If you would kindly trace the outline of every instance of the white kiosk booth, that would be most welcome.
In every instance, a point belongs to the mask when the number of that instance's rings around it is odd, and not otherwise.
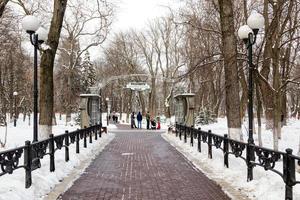
[[[98,94],[96,93],[99,91],[93,88],[90,88],[90,93],[88,94],[82,94],[80,95],[81,99],[80,106],[81,128],[92,126],[101,123],[101,117],[100,102],[101,96]]]
[[[195,94],[193,93],[181,93],[183,94],[178,94],[174,97],[175,99],[175,121],[180,124],[181,123],[187,126],[194,126],[194,116],[195,102],[194,98]]]

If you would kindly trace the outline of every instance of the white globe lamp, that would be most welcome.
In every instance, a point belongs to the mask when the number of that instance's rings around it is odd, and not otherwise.
[[[39,20],[35,17],[31,15],[28,15],[23,18],[21,24],[22,22],[22,26],[25,31],[26,29],[26,32],[32,34],[37,31],[40,26],[40,24]]]
[[[240,39],[244,40],[248,39],[249,34],[252,33],[253,35],[253,32],[251,28],[247,25],[244,25],[240,27],[238,31],[238,35]]]
[[[38,40],[41,44],[42,43],[47,40],[48,33],[47,32],[45,28],[41,27],[36,31],[36,33],[38,36]]]
[[[258,30],[264,27],[264,23],[265,21],[264,17],[260,13],[254,12],[248,17],[247,21],[247,25],[253,30],[256,35],[258,31]]]

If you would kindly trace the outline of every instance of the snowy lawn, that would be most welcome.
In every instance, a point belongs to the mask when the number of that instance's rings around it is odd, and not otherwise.
[[[213,159],[208,159],[207,144],[202,143],[202,153],[197,152],[197,140],[195,140],[194,148],[190,146],[189,141],[185,143],[176,138],[175,134],[169,134],[167,133],[162,136],[168,141],[200,169],[210,177],[218,182],[224,182],[232,188],[245,194],[251,199],[268,200],[280,200],[284,199],[285,193],[285,185],[281,177],[273,172],[269,171],[265,171],[262,167],[254,167],[254,180],[250,182],[247,182],[247,167],[244,161],[240,158],[236,158],[232,155],[229,156],[229,168],[224,167],[223,162],[223,154],[222,150],[213,148]],[[279,142],[279,147],[282,152],[287,148],[292,148],[295,154],[298,152],[300,121],[296,120],[290,120],[287,126],[282,129],[282,138]],[[211,129],[213,133],[222,135],[227,133],[227,124],[226,119],[218,119],[218,123],[202,126],[201,129],[206,131]],[[263,144],[265,147],[272,148],[272,135],[271,131],[265,131],[263,128],[262,132]],[[300,183],[293,188],[294,199],[300,199]],[[282,161],[276,163],[275,169],[282,171]],[[244,140],[247,141],[247,134],[245,129],[244,134]],[[255,143],[258,143],[256,134],[254,134]],[[297,180],[300,180],[300,174],[297,172]],[[226,191],[226,187],[222,189]],[[230,194],[230,190],[226,192]]]
[[[18,200],[34,200],[41,199],[54,188],[56,184],[58,184],[74,170],[78,166],[84,162],[88,166],[88,162],[104,149],[105,146],[114,138],[114,134],[110,133],[106,134],[103,133],[101,138],[96,141],[94,139],[92,144],[88,143],[87,148],[83,148],[83,140],[80,141],[80,154],[76,154],[75,143],[69,146],[70,158],[70,162],[65,162],[64,148],[55,152],[55,172],[49,172],[49,156],[46,155],[41,161],[42,167],[32,172],[32,186],[25,190],[25,170],[22,168],[15,170],[12,175],[7,174],[0,177],[0,200],[5,200],[9,199]],[[24,123],[18,121],[17,127],[13,127],[12,124],[9,124],[8,131],[8,140],[6,149],[18,146],[23,145],[25,140],[32,140],[32,126],[28,127],[28,122]],[[63,134],[65,130],[71,131],[80,128],[71,123],[67,126],[65,126],[65,121],[58,121],[58,125],[53,127],[54,134]],[[3,140],[3,129],[1,129],[0,136]],[[20,159],[20,165],[23,165],[23,156]],[[112,124],[109,128],[116,128]],[[0,149],[1,152],[5,149]]]
[[[17,126],[15,127],[13,126],[13,122],[9,123],[7,127],[7,142],[5,148],[0,148],[0,151],[3,151],[5,149],[9,149],[24,145],[26,140],[32,141],[33,137],[33,118],[31,117],[30,127],[29,125],[27,117],[25,122],[24,123],[22,114],[20,114],[19,118],[17,121]],[[53,127],[53,134],[56,135],[62,134],[67,130],[70,132],[80,128],[80,126],[75,124],[73,120],[66,125],[65,118],[65,116],[62,117],[62,120],[59,120],[59,116],[57,113],[56,117],[57,121],[57,125]],[[4,142],[5,136],[5,131],[6,133],[5,127],[0,127],[0,140]]]
[[[285,148],[289,148],[293,149],[293,154],[297,154],[299,150],[300,130],[300,120],[298,120],[293,118],[288,120],[287,125],[282,128],[282,138],[279,142],[279,150],[285,152]],[[213,133],[221,135],[227,134],[227,122],[226,118],[218,118],[218,123],[211,124],[207,125],[203,125],[199,126],[202,130],[206,131],[211,130],[212,132]],[[264,124],[262,124],[262,139],[263,147],[273,149],[273,137],[272,130],[266,130]],[[247,128],[248,126],[247,121],[245,121],[242,126],[243,136],[244,141],[246,142],[248,138],[248,132]],[[254,132],[253,136],[255,144],[258,144],[258,136],[259,135]],[[255,131],[257,131],[257,126],[256,124]]]

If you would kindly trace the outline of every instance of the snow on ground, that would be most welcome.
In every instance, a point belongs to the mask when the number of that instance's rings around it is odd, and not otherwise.
[[[211,178],[224,185],[224,182],[232,188],[245,194],[251,199],[264,200],[280,200],[284,199],[285,193],[285,185],[281,177],[273,172],[269,171],[264,171],[263,167],[254,167],[254,180],[250,182],[247,182],[247,167],[244,161],[240,158],[236,158],[232,155],[229,156],[229,168],[224,167],[223,162],[223,154],[222,150],[213,148],[213,159],[208,159],[207,144],[202,143],[202,153],[199,153],[197,149],[197,141],[195,141],[194,147],[191,147],[189,143],[189,138],[187,143],[182,142],[173,134],[166,133],[162,136],[191,161],[195,164],[195,166],[207,174]],[[293,148],[295,155],[298,150],[299,139],[300,121],[292,119],[288,122],[288,126],[284,127],[282,133],[283,138],[282,139],[279,146],[282,151],[287,148]],[[201,127],[202,130],[210,130],[214,133],[222,135],[227,133],[227,124],[226,119],[218,119],[218,123],[202,126]],[[272,132],[262,129],[263,145],[270,148],[272,147]],[[300,184],[298,184],[293,188],[294,199],[300,199]],[[275,170],[282,171],[282,163],[281,161],[276,164]],[[254,135],[255,143],[258,143],[257,139],[257,135]],[[244,139],[247,140],[246,131],[244,131]],[[300,174],[297,172],[297,180],[300,180]],[[223,189],[227,191],[225,186]]]
[[[230,156],[228,169],[223,166],[223,154],[221,150],[217,150],[213,148],[213,159],[208,159],[207,148],[207,144],[202,144],[202,153],[197,152],[197,143],[192,147],[187,143],[185,144],[172,134],[165,134],[162,136],[180,151],[200,169],[206,173],[209,177],[224,185],[224,183],[248,196],[250,199],[269,200],[278,200],[284,199],[284,195],[285,187],[281,177],[272,172],[265,171],[260,167],[254,167],[254,180],[250,182],[246,181],[247,168],[243,160]],[[41,161],[42,167],[32,172],[32,179],[33,183],[30,189],[25,189],[25,177],[24,169],[18,169],[11,175],[5,175],[0,178],[0,200],[12,199],[16,200],[20,199],[24,200],[41,199],[54,188],[56,184],[60,183],[62,179],[70,174],[74,168],[87,160],[87,158],[93,157],[98,153],[113,139],[114,135],[110,134],[103,134],[102,138],[96,142],[88,144],[88,148],[85,149],[80,146],[80,154],[75,154],[75,144],[70,145],[70,161],[66,163],[64,160],[64,150],[57,151],[55,157],[56,171],[52,173],[49,170],[49,159],[47,156]],[[28,126],[28,121],[23,122],[20,117],[17,123],[17,127],[13,127],[13,123],[8,124],[7,141],[5,149],[7,149],[23,145],[25,140],[32,140],[32,121],[30,126]],[[288,126],[283,127],[282,132],[282,138],[279,142],[279,148],[282,152],[287,148],[294,148],[294,155],[298,150],[300,126],[300,121],[293,119],[288,121]],[[219,118],[218,123],[201,126],[202,130],[210,130],[214,133],[222,135],[227,133],[227,121],[223,118]],[[80,127],[73,122],[66,124],[63,117],[61,121],[57,115],[57,126],[53,127],[53,134],[62,134],[66,130],[73,131]],[[272,131],[265,130],[263,125],[262,135],[264,147],[272,148]],[[300,186],[299,184],[294,187],[294,199],[300,199]],[[246,121],[243,127],[244,140],[247,141],[247,125]],[[0,139],[4,140],[5,129],[0,126]],[[276,169],[282,172],[282,162],[276,164]],[[108,129],[116,129],[116,124],[110,123]],[[162,124],[162,128],[166,128],[169,122]],[[255,143],[257,144],[257,134],[254,134]],[[297,180],[300,180],[300,175],[297,173]],[[23,157],[19,161],[23,164]],[[175,121],[172,117],[171,122]],[[105,120],[102,124],[106,124]],[[143,123],[144,128],[146,123]],[[4,150],[3,147],[0,151]]]
[[[32,141],[33,137],[33,117],[31,117],[31,121],[29,126],[28,118],[27,117],[24,123],[23,119],[23,115],[21,113],[17,122],[17,126],[15,127],[13,126],[13,122],[9,123],[8,122],[7,131],[7,142],[5,148],[0,148],[0,151],[4,151],[2,150],[7,149],[13,148],[24,145],[26,140]],[[57,124],[56,126],[53,126],[53,134],[56,135],[62,134],[67,130],[70,132],[80,128],[80,126],[75,124],[76,123],[72,120],[73,121],[69,122],[66,126],[65,117],[64,115],[60,121],[58,113],[56,114]],[[5,134],[5,127],[0,127],[0,140],[4,142]],[[72,115],[73,120],[74,119],[75,116]]]
[[[299,149],[300,131],[300,120],[298,120],[293,118],[289,120],[288,119],[287,126],[282,127],[282,138],[279,142],[279,150],[285,152],[285,148],[289,148],[293,149],[293,154],[297,154],[297,153]],[[221,135],[227,134],[227,119],[225,118],[218,118],[218,123],[211,124],[207,125],[195,126],[198,127],[196,128],[201,127],[202,130],[206,131],[211,130],[213,133]],[[264,124],[262,124],[262,139],[263,147],[273,149],[273,135],[271,130],[266,130]],[[248,131],[247,127],[248,127],[247,121],[244,121],[242,128],[244,141],[247,141],[248,135]],[[258,134],[254,134],[253,136],[255,144],[258,144]],[[256,125],[255,131],[257,131],[257,127]]]
[[[82,141],[80,141],[80,154],[76,154],[75,143],[69,146],[70,158],[69,162],[64,162],[64,148],[55,152],[55,165],[56,169],[55,172],[49,172],[49,156],[45,156],[41,161],[42,167],[32,172],[32,186],[25,190],[25,171],[23,168],[15,170],[12,175],[7,174],[0,177],[0,200],[5,200],[9,199],[18,200],[36,200],[41,199],[55,187],[55,185],[60,183],[64,177],[66,177],[78,166],[82,163],[86,162],[96,155],[114,138],[114,134],[110,133],[104,134],[96,142],[94,139],[92,144],[88,143],[88,148],[83,148]],[[28,126],[28,122],[23,123],[19,119],[17,127],[13,127],[13,124],[9,124],[8,129],[8,137],[7,148],[15,147],[21,145],[23,145],[25,140],[32,140],[32,126]],[[58,120],[58,125],[53,128],[54,134],[62,134],[66,130],[72,131],[80,127],[74,125],[74,123],[70,123],[66,127],[64,121]],[[3,129],[1,129],[0,136],[3,140]],[[20,158],[20,165],[23,165],[23,158]],[[109,128],[114,128],[114,125],[110,125]],[[0,149],[1,151],[5,149]]]

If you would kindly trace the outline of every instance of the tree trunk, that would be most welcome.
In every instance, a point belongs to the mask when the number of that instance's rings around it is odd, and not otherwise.
[[[28,126],[32,125],[31,124],[31,112],[28,112]]]
[[[300,137],[299,135],[299,140],[298,153],[297,155],[300,157]],[[300,165],[296,165],[297,167],[297,172],[300,173]]]
[[[0,16],[1,18],[3,14],[6,6],[9,1],[10,0],[0,0]]]
[[[272,53],[272,61],[273,71],[272,69],[273,75],[273,87],[275,90],[273,97],[273,101],[274,107],[273,112],[274,110],[273,119],[273,127],[274,125],[273,134],[273,146],[274,150],[278,150],[278,141],[281,137],[281,96],[280,85],[281,83],[280,78],[280,73],[279,69],[280,67],[279,58],[280,54],[279,41],[278,40],[274,41],[273,40]],[[279,27],[275,27],[275,35],[277,39],[277,35],[279,31]],[[280,19],[276,18],[278,20],[277,24],[279,24],[279,20]]]
[[[14,115],[13,108],[14,108],[13,101],[14,98],[13,93],[15,89],[14,86],[15,81],[13,80],[15,80],[14,73],[14,64],[13,60],[12,53],[9,54],[10,59],[9,66],[10,66],[9,69],[9,83],[8,87],[9,97],[9,106],[10,120],[12,120]]]
[[[150,115],[152,116],[156,116],[156,79],[155,77],[151,77],[151,92],[149,96],[149,107]]]
[[[48,36],[48,40],[47,44],[51,47],[44,51],[41,58],[40,69],[40,122],[39,120],[40,126],[39,137],[40,139],[47,138],[52,132],[52,121],[54,101],[53,80],[53,70],[55,57],[59,41],[65,11],[67,4],[67,0],[54,0],[54,9],[50,28]]]
[[[71,117],[72,107],[71,109],[72,103],[72,99],[71,94],[72,96],[71,92],[72,94],[71,86],[72,88],[71,84],[72,86],[71,77],[71,73],[69,69],[67,74],[66,95],[65,93],[66,97],[66,102],[67,100],[66,105],[67,103],[66,108],[66,125],[71,121]]]
[[[27,110],[25,106],[23,114],[23,122],[27,121],[26,120],[26,116]]]
[[[274,150],[278,150],[278,139],[282,138],[281,137],[281,105],[280,98],[281,92],[279,91],[280,83],[279,65],[279,61],[278,59],[279,53],[277,48],[273,48],[273,86],[276,91],[277,91],[273,96],[274,106],[273,127],[274,125],[273,134],[273,146]]]
[[[169,114],[169,110],[167,106],[166,107],[167,93],[167,89],[168,87],[167,82],[164,78],[163,83],[163,101],[164,115],[168,117],[170,116],[168,116]]]
[[[278,19],[279,15],[275,14],[273,19],[272,20],[270,24],[269,19],[269,2],[268,0],[264,0],[264,8],[263,13],[265,20],[265,32],[268,33],[265,37],[265,41],[263,56],[262,68],[260,72],[263,77],[267,80],[269,80],[271,62],[272,54],[272,47],[274,43],[275,40],[276,42],[276,34],[275,36],[277,25],[278,27]],[[261,79],[259,79],[259,85],[262,97],[264,108],[266,124],[266,129],[272,129],[274,124],[273,122],[274,106],[273,96],[274,96],[273,92],[269,87],[267,83],[266,83]],[[278,6],[274,6],[274,13],[277,13],[276,8]]]
[[[56,116],[55,113],[53,114],[52,125],[56,126],[57,124]]]
[[[283,91],[281,94],[281,113],[282,117],[281,122],[281,126],[286,126],[287,124],[288,111],[287,108],[287,96],[286,91]]]
[[[240,140],[241,130],[240,105],[238,74],[237,61],[237,52],[235,31],[234,26],[233,6],[231,0],[218,0],[220,8],[220,15],[222,35],[222,39],[223,43],[222,50],[224,59],[225,75],[225,81],[226,103],[226,109],[227,121],[230,139],[231,138]]]
[[[139,92],[138,95],[139,93],[139,97],[141,105],[141,111],[142,115],[146,113],[145,107],[145,103],[144,96],[143,92]]]

